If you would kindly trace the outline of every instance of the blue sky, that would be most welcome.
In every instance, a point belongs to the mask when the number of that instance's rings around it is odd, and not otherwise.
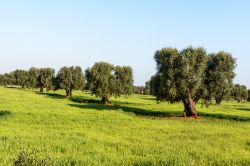
[[[232,53],[237,60],[237,67],[236,71],[237,75],[235,82],[247,85],[250,89],[250,9],[250,1],[245,0],[211,0],[207,1],[197,0],[191,0],[187,1],[181,0],[170,1],[166,0],[126,0],[122,1],[108,0],[102,1],[93,0],[89,1],[65,0],[0,0],[0,73],[8,72],[17,68],[26,69],[32,66],[39,67],[52,67],[58,70],[61,66],[79,65],[84,69],[92,65],[98,61],[106,61],[116,65],[128,65],[133,66],[135,85],[143,85],[155,72],[155,63],[153,59],[154,52],[158,49],[169,46],[181,49],[188,46],[202,46],[206,48],[208,52],[215,52],[222,50]]]

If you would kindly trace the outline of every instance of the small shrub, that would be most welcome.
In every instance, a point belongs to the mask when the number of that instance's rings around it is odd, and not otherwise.
[[[42,159],[39,158],[35,152],[30,152],[26,150],[21,150],[17,158],[14,163],[15,166],[49,166],[54,165],[52,161],[49,157],[46,157]]]

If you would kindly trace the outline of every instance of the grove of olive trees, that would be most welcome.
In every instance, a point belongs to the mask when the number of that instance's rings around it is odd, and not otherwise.
[[[45,89],[48,91],[52,90],[65,89],[66,93],[66,97],[72,97],[72,90],[86,90],[90,91],[95,95],[102,98],[102,103],[105,104],[109,103],[108,98],[112,96],[118,97],[122,95],[128,95],[133,93],[133,77],[132,68],[128,66],[115,66],[111,64],[104,62],[99,62],[94,64],[94,66],[85,70],[85,76],[80,66],[62,67],[55,76],[55,69],[49,68],[39,68],[31,67],[28,71],[24,70],[16,70],[12,72],[3,74],[0,75],[0,85],[5,86],[18,86],[22,88],[28,88],[30,89],[39,88],[41,93]]]
[[[154,57],[156,63],[157,71],[144,86],[133,86],[133,72],[131,67],[127,66],[117,66],[104,62],[97,62],[91,67],[87,68],[84,73],[80,66],[62,67],[55,76],[55,69],[51,68],[38,68],[32,67],[28,70],[16,70],[10,73],[0,74],[0,85],[5,86],[18,86],[22,88],[27,88],[32,89],[39,88],[41,93],[45,89],[48,91],[62,89],[66,90],[66,97],[72,97],[72,90],[84,90],[89,91],[94,95],[101,98],[101,102],[105,104],[109,103],[109,97],[113,96],[118,97],[122,95],[129,95],[133,93],[151,95],[155,95],[158,102],[167,101],[171,103],[182,102],[184,106],[184,115],[188,117],[197,117],[196,104],[201,100],[207,104],[214,100],[218,106],[224,100],[234,99],[239,102],[244,101],[250,101],[249,92],[246,86],[232,83],[235,76],[234,70],[236,66],[236,61],[231,54],[223,51],[216,53],[207,53],[203,47],[197,48],[190,47],[180,50],[174,48],[168,47],[156,51]]]

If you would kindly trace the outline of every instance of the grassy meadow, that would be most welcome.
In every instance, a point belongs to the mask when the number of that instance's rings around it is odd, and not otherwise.
[[[79,91],[73,91],[73,96],[70,100],[64,97],[64,91],[59,91],[39,94],[36,90],[25,90],[14,88],[0,88],[0,165],[19,165],[23,164],[30,165],[139,165],[244,165],[250,165],[250,103],[223,102],[221,106],[215,106],[213,105],[208,108],[202,108],[200,103],[197,106],[199,118],[197,119],[177,117],[182,114],[183,108],[182,103],[171,105],[173,104],[163,103],[157,104],[153,96],[136,95],[132,95],[128,97],[115,98],[111,98],[112,105],[102,105],[97,102],[101,99],[96,98],[89,93],[83,93]]]

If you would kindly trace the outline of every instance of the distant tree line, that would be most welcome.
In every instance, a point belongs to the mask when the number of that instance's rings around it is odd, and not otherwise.
[[[247,100],[249,101],[250,90],[247,90],[246,86],[240,85],[239,84],[233,85],[233,80],[235,76],[234,70],[236,66],[236,61],[231,54],[220,50],[218,53],[207,53],[204,48],[197,48],[189,47],[179,51],[175,48],[168,48],[164,48],[156,51],[154,57],[157,68],[157,73],[153,76],[145,84],[144,92],[156,96],[158,101],[167,101],[171,103],[182,102],[184,106],[184,116],[191,117],[197,117],[196,107],[195,106],[198,101],[202,100],[207,106],[214,99],[219,106],[222,100],[229,99],[234,99],[239,102]]]
[[[250,89],[249,91],[245,85],[235,84],[231,90],[231,99],[233,99],[239,102],[249,101],[250,103]]]
[[[150,94],[145,92],[145,87],[143,86],[134,86],[133,88],[133,92],[136,94],[143,94],[141,95],[145,94],[149,95]]]
[[[128,95],[133,93],[133,77],[132,68],[128,66],[115,66],[111,64],[104,62],[98,62],[91,68],[86,69],[84,73],[80,66],[62,67],[55,75],[55,69],[51,68],[38,68],[32,67],[28,70],[20,70],[18,69],[10,73],[0,74],[0,86],[18,86],[23,88],[34,89],[39,88],[42,93],[46,88],[46,91],[64,89],[66,93],[66,97],[72,97],[72,90],[86,90],[90,91],[95,95],[102,98],[102,103],[106,104],[110,101],[107,99],[111,96],[118,97],[122,95]]]

